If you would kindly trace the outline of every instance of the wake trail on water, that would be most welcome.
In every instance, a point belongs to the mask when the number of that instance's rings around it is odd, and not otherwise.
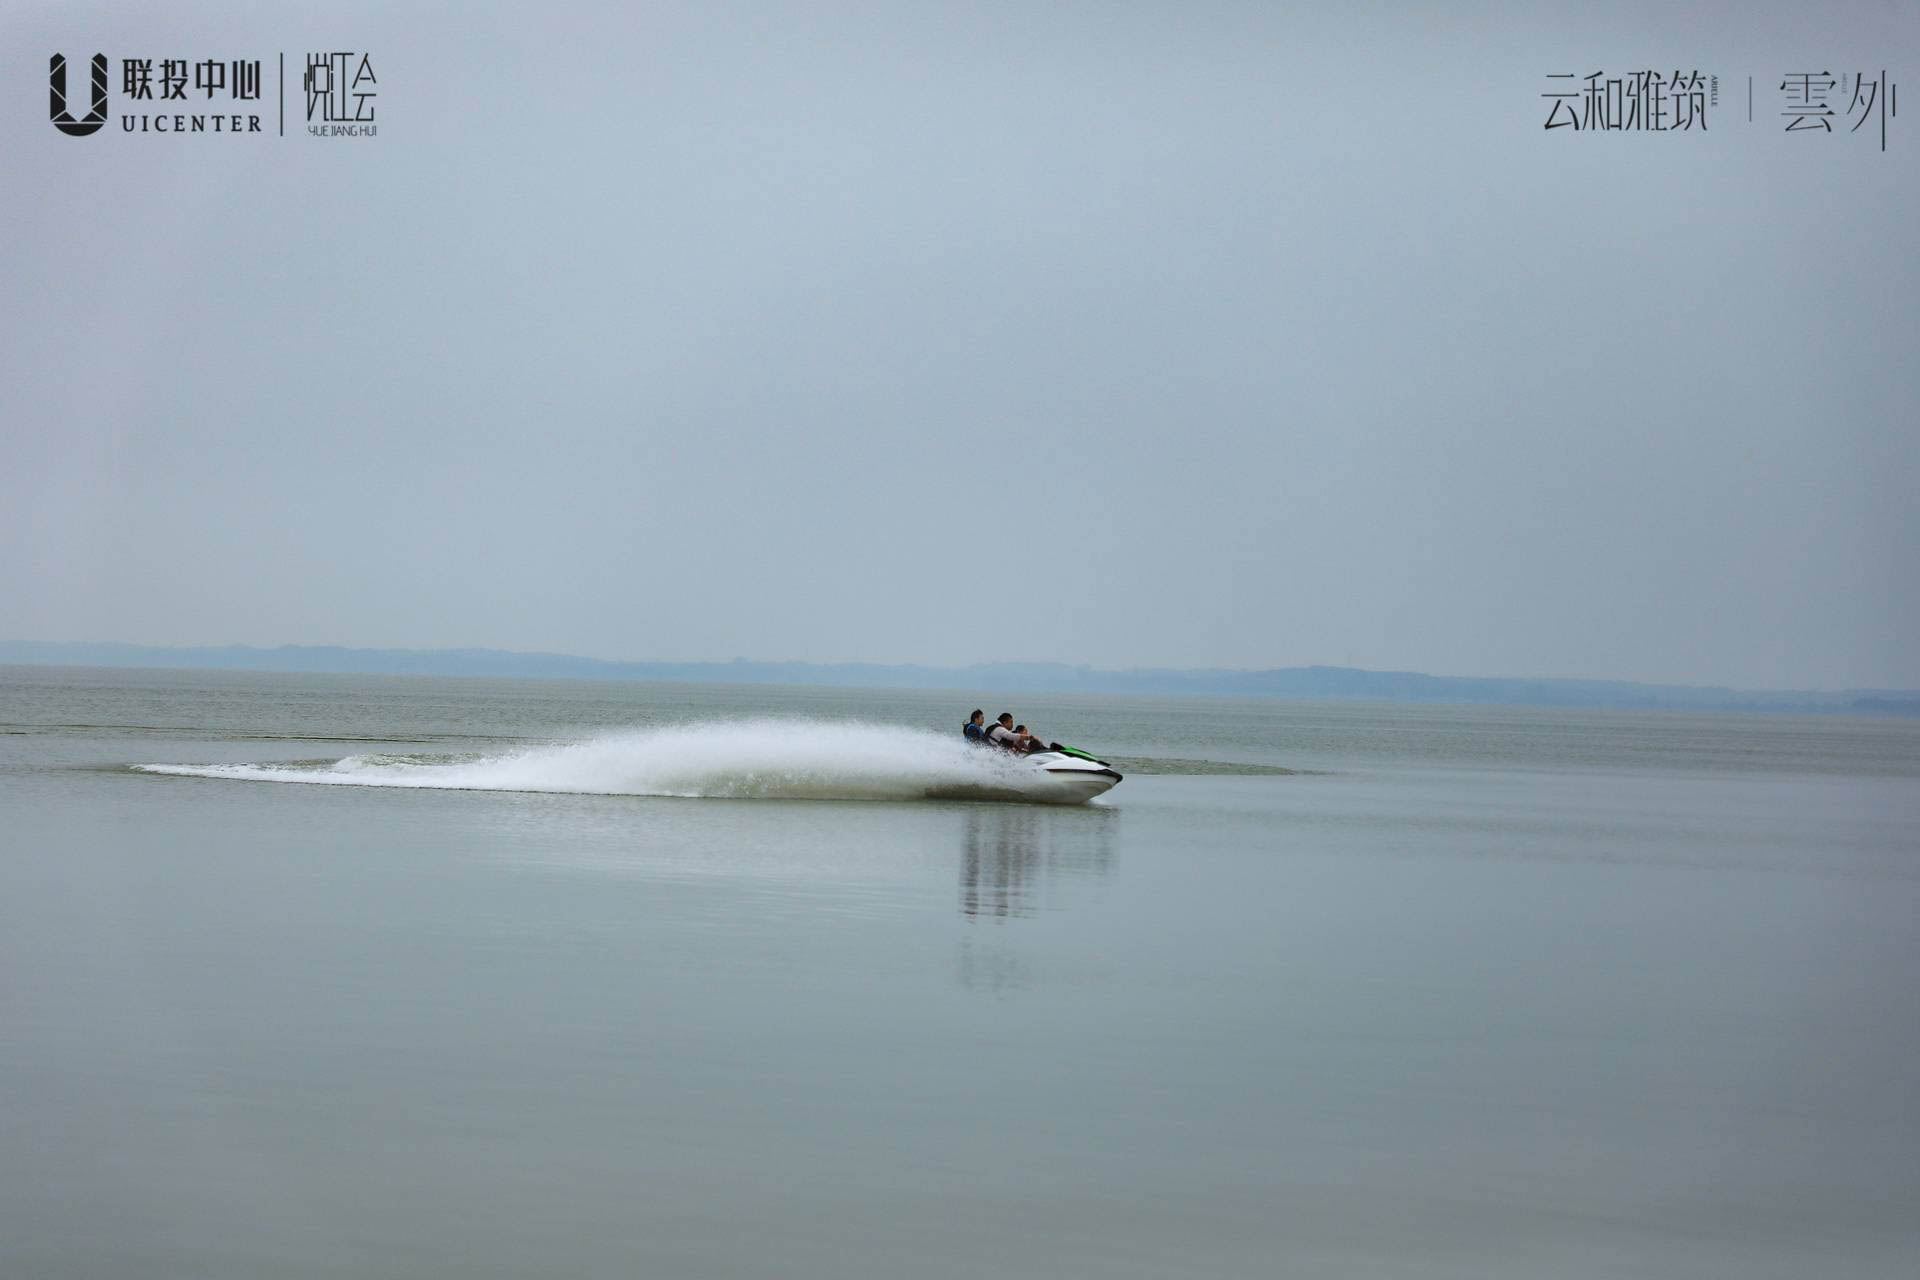
[[[187,777],[346,786],[679,797],[880,800],[964,798],[1062,802],[1052,778],[1004,753],[972,746],[960,738],[911,728],[840,721],[767,719],[698,723],[604,735],[577,742],[471,755],[358,754],[325,763],[136,764],[140,772]]]

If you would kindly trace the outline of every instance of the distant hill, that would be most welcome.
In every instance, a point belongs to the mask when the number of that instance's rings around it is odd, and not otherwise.
[[[368,649],[327,646],[158,647],[103,643],[0,642],[0,664],[51,665],[749,684],[768,684],[1166,695],[1249,696],[1282,699],[1365,699],[1407,702],[1461,702],[1539,706],[1920,715],[1920,690],[1773,691],[1560,678],[1478,678],[1317,666],[1256,670],[1147,668],[1111,670],[1051,663],[991,663],[963,667],[746,661],[686,663],[609,661],[558,654],[475,649]]]

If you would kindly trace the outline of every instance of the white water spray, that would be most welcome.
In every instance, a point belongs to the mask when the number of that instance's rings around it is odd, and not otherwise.
[[[497,754],[458,758],[381,754],[352,755],[327,764],[269,763],[216,765],[154,764],[134,766],[144,772],[192,777],[351,786],[693,797],[883,800],[961,798],[1078,802],[1049,775],[1001,752],[971,746],[959,738],[910,728],[837,721],[765,720],[698,723],[602,736],[575,743],[529,747]]]

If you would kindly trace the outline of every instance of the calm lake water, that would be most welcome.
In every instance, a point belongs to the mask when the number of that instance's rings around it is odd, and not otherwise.
[[[0,1274],[8,1277],[807,1276],[1900,1277],[1920,1275],[1920,728],[1915,721],[1024,695],[1004,708],[1128,774],[1102,801],[1072,808],[915,798],[970,762],[951,745],[966,711],[1004,709],[989,690],[962,693],[0,668]]]

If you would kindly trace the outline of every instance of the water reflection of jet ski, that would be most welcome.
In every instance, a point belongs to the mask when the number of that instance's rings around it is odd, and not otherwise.
[[[1123,776],[1107,763],[1079,750],[1055,742],[1043,751],[1038,751],[1018,758],[1022,765],[1046,774],[1046,790],[1057,793],[1061,801],[1071,803],[1085,801],[1105,792],[1122,780]]]

